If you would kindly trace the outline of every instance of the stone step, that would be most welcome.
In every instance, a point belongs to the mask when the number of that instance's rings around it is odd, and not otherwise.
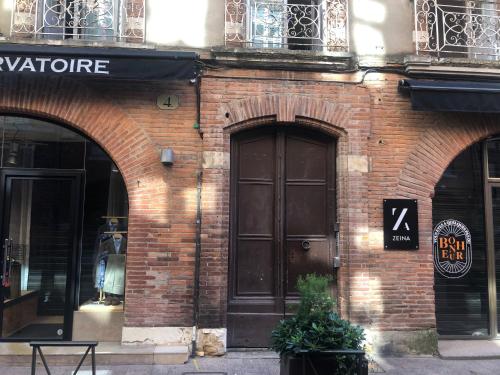
[[[123,365],[138,364],[151,365],[155,364],[164,365],[176,365],[188,362],[189,352],[187,346],[181,344],[177,346],[150,346],[142,345],[138,346],[126,345],[122,345],[116,342],[100,342],[96,349],[96,363],[98,366],[103,365]],[[0,343],[0,365],[21,366],[31,366],[32,349],[28,343],[5,343]],[[43,347],[42,350],[50,368],[52,366],[77,365],[86,350],[86,347]],[[90,352],[84,364],[91,365]],[[43,366],[39,356],[37,353],[37,366]]]
[[[484,339],[482,340],[439,340],[438,345],[439,356],[444,359],[500,359],[500,340],[488,340]]]

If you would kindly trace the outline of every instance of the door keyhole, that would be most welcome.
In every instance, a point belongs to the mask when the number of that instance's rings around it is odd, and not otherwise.
[[[308,240],[304,240],[303,242],[302,240],[301,246],[302,244],[302,249],[306,251],[308,251],[310,248],[310,242]]]

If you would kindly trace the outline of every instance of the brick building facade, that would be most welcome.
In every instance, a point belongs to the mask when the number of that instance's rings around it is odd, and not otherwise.
[[[500,157],[478,157],[480,150],[495,150],[489,142],[500,130],[494,105],[485,109],[473,100],[475,107],[461,108],[471,97],[459,97],[444,110],[445,100],[431,96],[432,105],[415,110],[415,99],[401,93],[402,80],[435,80],[441,92],[491,92],[480,80],[498,78],[498,65],[492,62],[452,60],[450,64],[431,51],[427,56],[407,56],[428,51],[420,44],[411,44],[411,26],[406,25],[396,39],[390,22],[399,25],[412,18],[407,2],[391,0],[393,6],[374,5],[386,17],[377,32],[386,36],[387,43],[378,40],[367,46],[362,43],[370,33],[353,34],[349,40],[348,17],[354,25],[363,25],[362,11],[351,15],[344,0],[327,0],[324,4],[329,15],[335,10],[344,20],[332,26],[331,39],[314,41],[313,37],[294,45],[296,38],[273,35],[284,27],[262,28],[263,14],[254,14],[239,0],[213,1],[218,11],[217,26],[203,34],[205,45],[184,45],[181,33],[173,46],[131,45],[133,35],[117,35],[112,47],[94,41],[54,40],[48,49],[63,59],[71,48],[82,48],[78,55],[110,53],[114,58],[134,57],[145,65],[126,67],[124,74],[135,73],[135,77],[111,77],[110,79],[35,72],[35,67],[20,65],[16,72],[12,64],[24,64],[0,56],[0,126],[3,127],[0,177],[8,179],[27,173],[35,182],[37,169],[51,169],[45,177],[63,176],[61,161],[48,168],[37,167],[35,158],[29,166],[18,164],[19,147],[29,153],[31,149],[55,143],[67,151],[57,154],[60,160],[71,154],[64,138],[84,144],[83,166],[71,169],[74,175],[90,181],[92,173],[85,163],[102,162],[112,175],[120,171],[127,199],[115,192],[91,212],[95,219],[124,219],[127,240],[124,293],[107,293],[119,300],[112,341],[128,345],[145,344],[183,346],[185,355],[196,344],[199,351],[221,355],[229,347],[267,347],[272,325],[288,314],[288,305],[297,301],[294,289],[297,275],[317,270],[334,277],[333,292],[342,316],[367,328],[368,340],[378,352],[433,352],[438,334],[496,337],[497,323],[494,260],[495,206],[491,191],[498,176],[484,172]],[[91,185],[79,201],[84,211],[76,225],[82,224],[83,234],[76,230],[77,246],[70,294],[80,296],[65,308],[64,339],[105,339],[107,337],[84,335],[93,314],[97,321],[105,316],[82,308],[85,304],[113,309],[103,300],[91,302],[100,251],[91,237],[100,232],[99,220],[88,224],[87,198],[112,190],[110,179]],[[471,230],[475,249],[471,274],[444,280],[435,269],[436,248],[432,238],[437,218],[462,220]],[[418,250],[387,250],[384,247],[383,200],[409,199],[418,201]],[[144,1],[125,1],[123,4],[137,24],[114,31],[132,32],[136,41],[150,43],[166,37],[165,29],[147,39]],[[17,54],[40,58],[33,45],[45,43],[23,22],[9,27],[21,26],[35,41],[18,40],[16,29],[0,48],[7,57]],[[52,289],[25,287],[34,300],[50,302]],[[477,186],[462,186],[464,171],[474,169]],[[161,62],[160,74],[152,78],[149,59]],[[446,304],[470,306],[470,311],[449,312]],[[60,61],[50,69],[75,69],[71,62]],[[173,150],[175,158],[162,164],[163,150]],[[472,284],[489,280],[489,286],[476,290]],[[455,332],[445,322],[460,321]],[[180,50],[190,50],[190,58],[184,61]],[[24,328],[23,324],[7,333],[3,339]],[[475,225],[487,217],[480,234]],[[112,205],[121,198],[121,214]],[[470,81],[464,90],[455,81]],[[479,204],[471,196],[485,197]],[[0,15],[0,27],[7,21]]]
[[[398,82],[406,76],[402,74],[378,72],[369,73],[360,82],[358,74],[340,76],[336,74],[227,69],[204,72],[202,90],[203,171],[204,175],[203,216],[201,324],[208,327],[227,327],[228,279],[228,257],[230,225],[230,140],[233,135],[249,129],[282,128],[307,128],[335,138],[337,143],[337,219],[340,225],[338,248],[340,267],[334,271],[337,297],[343,316],[366,327],[377,350],[398,351],[434,350],[430,346],[419,347],[419,343],[436,334],[436,318],[432,232],[433,228],[433,201],[435,188],[452,161],[469,147],[495,135],[499,131],[493,114],[419,112],[412,109],[410,101],[398,91]],[[418,200],[419,247],[417,251],[392,251],[384,249],[384,239],[382,203],[384,199],[414,199]]]
[[[492,116],[483,116],[424,113],[413,111],[408,100],[397,91],[397,82],[404,77],[396,74],[371,73],[360,84],[355,74],[340,82],[335,74],[305,73],[288,74],[277,71],[240,71],[232,69],[223,71],[203,71],[201,90],[201,134],[193,127],[197,118],[195,86],[187,82],[146,83],[115,82],[111,85],[98,82],[51,78],[28,80],[21,77],[3,77],[2,112],[46,119],[79,130],[102,146],[118,166],[127,186],[130,208],[125,315],[125,327],[188,327],[192,324],[197,172],[203,170],[200,300],[200,328],[226,328],[228,271],[230,143],[231,134],[257,127],[303,127],[331,135],[337,140],[337,202],[340,231],[339,252],[342,264],[336,271],[338,300],[343,315],[381,335],[386,331],[415,332],[435,329],[432,250],[431,243],[433,189],[448,165],[463,149],[499,131]],[[383,250],[382,199],[387,198],[418,198],[421,247],[417,252],[387,251]],[[175,112],[163,112],[154,105],[155,97],[166,91],[180,96],[182,105]],[[176,151],[175,165],[167,169],[159,163],[159,149],[168,146]]]

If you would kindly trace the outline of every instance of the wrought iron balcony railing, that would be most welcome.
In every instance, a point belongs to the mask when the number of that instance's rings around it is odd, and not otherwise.
[[[322,51],[348,51],[348,0],[226,0],[225,33],[226,45],[248,47],[300,49]]]
[[[145,0],[14,0],[11,30],[12,37],[27,38],[58,39],[114,40],[120,40],[130,42],[144,42],[145,30]]]
[[[441,57],[460,57],[482,59],[493,59],[497,60],[500,56],[500,2],[489,0],[415,0],[415,34],[417,54],[426,54]]]

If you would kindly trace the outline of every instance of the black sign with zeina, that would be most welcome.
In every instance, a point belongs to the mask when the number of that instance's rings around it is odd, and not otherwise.
[[[418,216],[417,200],[409,199],[384,199],[383,204],[384,238],[384,248],[387,250],[419,250],[419,245]]]

